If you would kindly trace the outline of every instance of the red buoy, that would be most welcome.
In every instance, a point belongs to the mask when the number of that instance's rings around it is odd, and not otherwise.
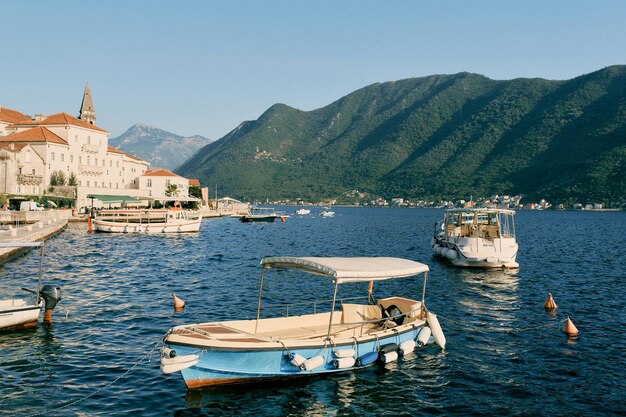
[[[545,302],[544,303],[544,307],[548,312],[553,311],[557,309],[558,307],[553,298],[551,293],[548,293],[548,296]]]
[[[176,310],[180,310],[184,308],[185,306],[185,302],[174,294],[172,294],[172,295],[174,299],[174,309]]]
[[[573,323],[568,316],[566,320],[565,325],[562,331],[570,337],[574,337],[578,336],[579,332],[575,325]]]

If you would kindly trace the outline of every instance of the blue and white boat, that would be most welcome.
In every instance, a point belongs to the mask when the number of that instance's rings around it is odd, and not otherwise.
[[[167,374],[180,371],[188,389],[212,386],[245,383],[300,377],[359,369],[377,363],[388,363],[410,354],[417,348],[434,341],[444,349],[446,340],[435,314],[427,310],[424,301],[428,266],[411,260],[385,257],[328,258],[320,257],[271,257],[261,260],[261,276],[256,319],[227,321],[182,325],[170,329],[164,337],[161,352],[161,370]],[[318,312],[323,302],[311,302],[313,314],[288,316],[288,305],[285,317],[261,318],[264,273],[273,269],[296,270],[321,276],[335,287],[329,311]],[[375,281],[414,277],[422,274],[424,279],[421,301],[394,296],[374,301],[372,290]],[[355,299],[339,299],[338,294],[339,284],[369,282],[367,302],[362,304],[347,303]]]

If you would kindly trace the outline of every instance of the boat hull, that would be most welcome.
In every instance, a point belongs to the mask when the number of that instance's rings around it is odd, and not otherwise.
[[[8,305],[4,305],[0,307],[0,331],[3,331],[35,327],[40,313],[41,308],[39,305],[31,304],[23,304],[21,305],[12,307]],[[14,300],[18,302],[22,300]]]
[[[198,355],[198,362],[180,371],[188,389],[226,385],[257,383],[275,380],[281,380],[356,370],[379,363],[378,360],[361,364],[356,359],[366,356],[378,359],[378,351],[382,345],[397,344],[410,340],[416,340],[426,326],[403,326],[407,329],[396,332],[388,332],[388,335],[381,337],[370,337],[365,340],[357,342],[353,339],[346,339],[331,346],[322,341],[295,348],[287,348],[291,341],[285,340],[269,348],[224,348],[200,346],[196,347],[184,344],[172,343],[166,336],[165,347],[176,350],[177,356]],[[337,368],[337,361],[341,357],[333,351],[354,349],[354,365],[342,368]],[[294,356],[313,360],[321,356],[316,362],[320,365],[306,371],[292,362]]]
[[[445,242],[435,238],[432,246],[433,254],[451,263],[455,266],[462,267],[496,269],[516,269],[520,267],[516,260],[519,245],[512,239],[497,239],[494,241],[488,241],[484,239],[469,238],[471,239],[457,239],[457,243]]]
[[[279,216],[251,216],[245,215],[240,218],[240,221],[245,223],[256,222],[275,222],[278,217]]]
[[[201,224],[201,219],[192,220],[180,223],[122,223],[95,219],[92,223],[95,231],[107,233],[140,233],[149,234],[172,233],[185,233],[198,232]]]

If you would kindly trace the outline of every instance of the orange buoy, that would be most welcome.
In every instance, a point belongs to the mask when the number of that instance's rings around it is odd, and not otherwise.
[[[88,232],[92,232],[93,231],[92,224],[92,220],[90,216],[87,218],[88,226]]]
[[[282,223],[283,222],[285,222],[285,218],[283,215],[281,218]]]
[[[548,296],[545,302],[544,303],[544,308],[548,311],[552,311],[558,308],[558,307],[553,298],[551,293],[548,293]]]
[[[174,306],[175,310],[180,310],[184,308],[185,306],[185,302],[174,294],[172,294],[172,295],[174,299]]]
[[[578,330],[568,316],[566,320],[565,325],[562,331],[570,337],[574,337],[578,336],[579,331]]]

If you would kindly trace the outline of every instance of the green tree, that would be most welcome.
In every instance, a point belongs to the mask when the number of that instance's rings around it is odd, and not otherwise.
[[[68,185],[71,186],[77,186],[77,180],[75,174],[72,172],[69,177],[68,181]]]
[[[165,192],[166,196],[170,197],[172,196],[176,196],[178,193],[178,186],[175,184],[171,184],[166,188]]]

